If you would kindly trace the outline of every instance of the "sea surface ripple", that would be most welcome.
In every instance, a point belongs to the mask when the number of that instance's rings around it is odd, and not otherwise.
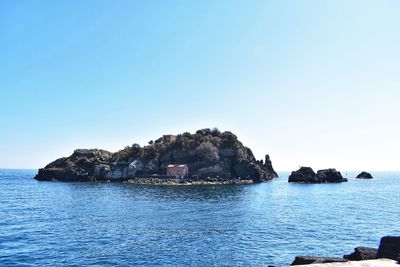
[[[400,172],[376,172],[374,180],[362,180],[350,179],[349,183],[309,185],[287,183],[288,173],[280,173],[280,178],[266,183],[251,185],[199,186],[154,186],[122,184],[42,182],[33,180],[36,170],[4,170],[0,171],[0,266],[266,266],[270,264],[280,266],[289,265],[296,255],[311,255],[342,256],[349,253],[358,245],[377,247],[380,237],[387,235],[400,235]],[[349,172],[348,177],[354,177],[357,173]]]

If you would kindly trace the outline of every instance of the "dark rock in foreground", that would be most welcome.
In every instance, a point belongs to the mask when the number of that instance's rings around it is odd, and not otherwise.
[[[377,254],[377,258],[386,258],[400,261],[400,236],[397,237],[393,236],[386,236],[381,238],[380,243]]]
[[[363,247],[356,247],[354,250],[354,252],[348,255],[344,255],[343,258],[353,261],[358,261],[365,260],[376,259],[377,257],[377,251],[379,251],[375,248]]]
[[[298,170],[292,172],[288,179],[288,182],[301,183],[332,183],[347,182],[347,179],[342,176],[340,172],[335,169],[328,169],[320,170],[315,173],[312,168],[308,167],[302,167]]]
[[[342,258],[332,257],[328,257],[310,256],[296,256],[294,261],[293,261],[291,265],[304,265],[318,263],[323,263],[342,262],[346,262],[347,260]]]
[[[355,177],[358,179],[373,179],[373,176],[369,173],[364,171],[362,172]]]
[[[165,135],[155,141],[150,141],[148,145],[142,147],[136,144],[114,153],[98,149],[77,149],[71,156],[58,159],[38,171],[34,179],[49,181],[120,181],[135,182],[134,180],[140,178],[142,183],[172,178],[166,176],[167,166],[171,164],[179,165],[186,164],[189,170],[188,180],[202,183],[208,179],[210,183],[229,183],[233,180],[237,183],[248,183],[248,181],[259,182],[270,180],[278,176],[273,168],[271,161],[267,154],[264,160],[256,160],[251,150],[243,145],[232,132],[221,132],[217,130],[204,129],[198,131],[194,134],[186,133],[178,135]]]
[[[343,258],[326,257],[312,256],[297,256],[291,265],[304,265],[318,263],[344,262],[349,260],[352,261],[359,261],[380,259],[393,260],[397,260],[400,264],[400,237],[390,236],[386,236],[381,238],[380,244],[378,249],[365,247],[358,247],[354,249],[354,252],[348,255],[344,255]],[[383,264],[378,266],[384,266]],[[369,266],[373,266],[368,264],[367,264]]]

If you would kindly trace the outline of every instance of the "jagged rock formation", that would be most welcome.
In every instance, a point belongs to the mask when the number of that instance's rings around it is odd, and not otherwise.
[[[311,167],[302,167],[298,170],[292,172],[288,179],[288,182],[301,183],[330,183],[347,182],[347,179],[342,176],[340,172],[335,169],[330,169],[318,170],[316,174]]]
[[[373,176],[369,173],[364,171],[362,172],[355,177],[358,179],[373,179]]]
[[[262,182],[277,177],[277,173],[273,169],[270,158],[267,154],[264,160],[256,160],[251,150],[243,145],[232,132],[221,132],[216,129],[198,130],[195,134],[185,133],[176,136],[172,135],[165,135],[143,147],[137,144],[132,145],[114,153],[97,149],[78,149],[69,157],[59,159],[40,169],[34,179],[41,180],[80,181],[96,181],[130,179],[137,177],[153,177],[157,175],[165,175],[168,164],[188,164],[190,179],[199,180],[211,178],[226,179],[252,180],[254,182]]]

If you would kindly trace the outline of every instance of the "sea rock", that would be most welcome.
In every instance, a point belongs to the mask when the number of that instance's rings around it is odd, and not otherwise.
[[[362,172],[355,177],[358,179],[373,179],[373,176],[369,173],[364,171]]]
[[[325,263],[342,262],[346,262],[347,260],[342,258],[332,257],[328,257],[310,256],[296,256],[294,261],[293,261],[291,265],[304,265],[318,263]]]
[[[316,174],[311,167],[300,167],[300,169],[292,172],[288,179],[288,182],[301,183],[318,183],[318,181],[316,177]]]
[[[267,155],[269,154],[265,155],[265,159],[264,166],[270,174],[271,173],[274,177],[278,177],[278,175],[273,168],[272,163],[272,162],[269,155]]]
[[[221,132],[216,129],[201,129],[194,134],[186,133],[175,135],[165,135],[143,147],[138,144],[134,144],[114,153],[97,149],[76,149],[71,156],[58,159],[38,171],[35,180],[81,181],[93,181],[129,179],[140,176],[142,177],[158,175],[166,175],[167,166],[171,164],[186,164],[189,169],[189,178],[204,179],[208,177],[221,179],[225,181],[242,179],[247,181],[260,182],[270,180],[278,176],[273,168],[269,155],[265,155],[265,162],[256,160],[251,150],[242,144],[232,132]]]
[[[319,182],[322,183],[332,183],[347,182],[348,180],[342,176],[340,172],[335,169],[331,168],[332,169],[326,169],[317,171],[316,177]]]
[[[376,259],[377,257],[377,253],[378,249],[374,248],[366,247],[356,247],[354,250],[354,252],[348,255],[344,255],[343,258],[353,261],[358,261],[365,260]]]
[[[386,258],[395,260],[399,260],[400,258],[400,236],[385,236],[381,238],[380,243],[377,254],[377,258]]]
[[[302,167],[298,170],[292,172],[288,179],[288,182],[301,183],[330,183],[347,182],[347,179],[342,177],[341,173],[335,169],[330,169],[318,170],[316,174],[311,167]]]

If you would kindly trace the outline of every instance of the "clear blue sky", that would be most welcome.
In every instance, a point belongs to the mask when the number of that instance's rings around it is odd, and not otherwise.
[[[166,133],[178,133],[210,127],[233,131],[260,159],[268,152],[277,170],[292,170],[303,164],[316,168],[335,167],[341,170],[400,170],[400,128],[400,1],[335,0],[251,1],[101,1],[40,1],[16,0],[0,2],[0,168],[38,168],[59,157],[70,155],[75,148],[101,148],[114,151],[136,142],[143,144]]]

